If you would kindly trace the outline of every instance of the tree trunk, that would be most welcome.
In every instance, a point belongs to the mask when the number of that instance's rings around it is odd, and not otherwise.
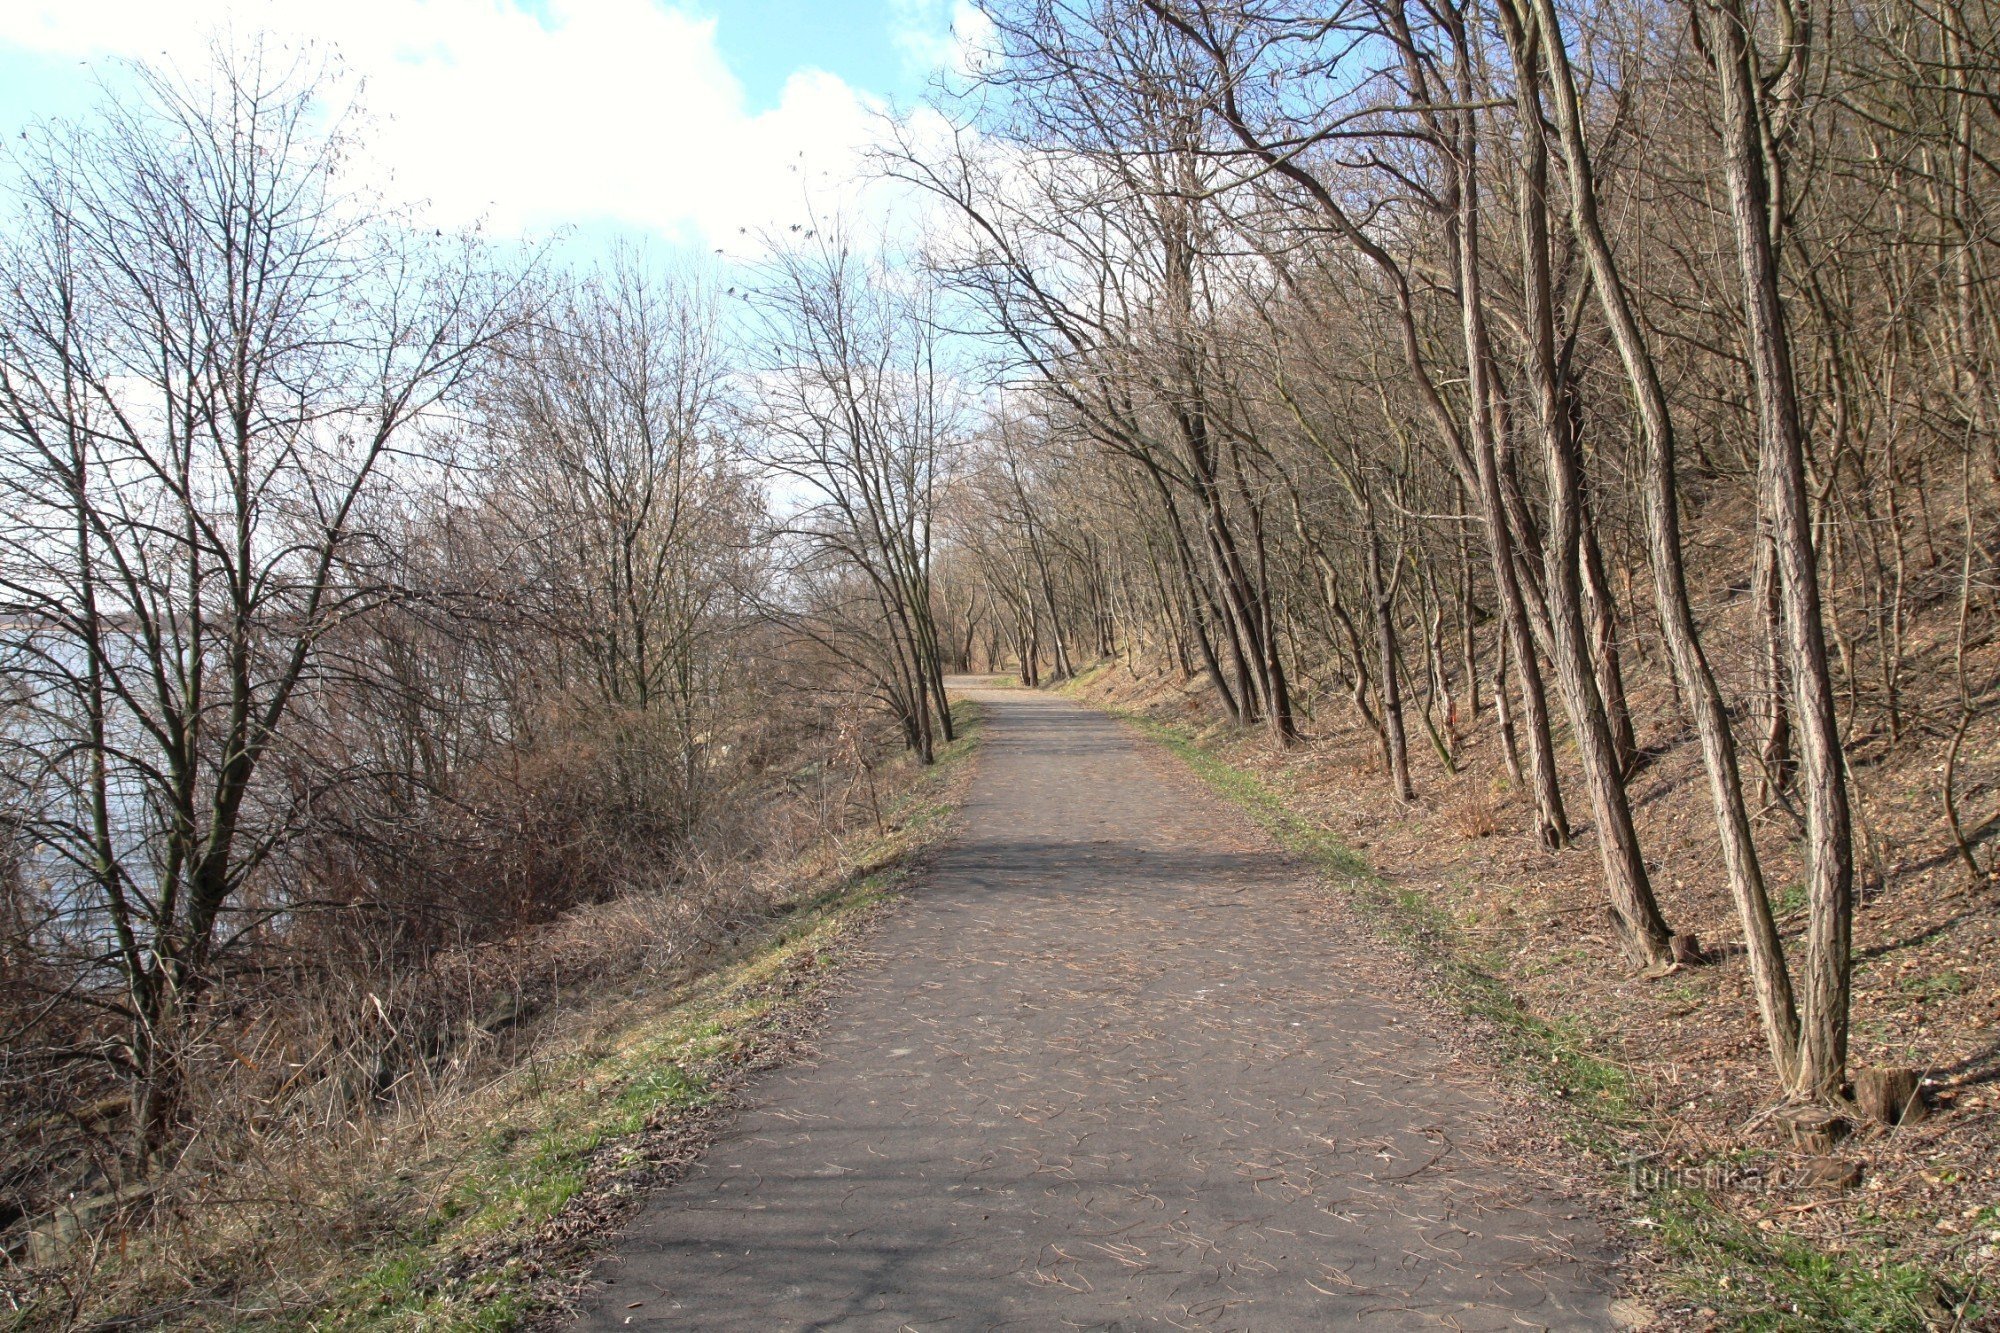
[[[1752,594],[1759,628],[1753,670],[1753,715],[1758,721],[1758,753],[1761,769],[1761,797],[1768,806],[1791,790],[1796,765],[1792,755],[1790,710],[1787,698],[1782,601],[1776,556],[1770,536],[1761,526],[1756,541]]]
[[[1584,599],[1589,625],[1593,664],[1622,774],[1629,776],[1638,767],[1639,751],[1626,697],[1614,605],[1609,589],[1595,528],[1595,517],[1586,501],[1582,526],[1582,566]]]
[[[1503,631],[1498,637],[1493,683],[1497,730],[1504,767],[1511,782],[1518,786],[1523,783],[1524,777],[1520,760],[1507,680],[1509,651],[1509,638]]]
[[[1384,726],[1392,784],[1398,798],[1407,802],[1416,799],[1410,775],[1399,669],[1400,656],[1396,632],[1392,586],[1383,574],[1380,534],[1371,505],[1364,510],[1366,573],[1374,622]]]
[[[1564,692],[1594,814],[1607,891],[1624,932],[1627,953],[1640,967],[1672,964],[1671,934],[1655,900],[1625,791],[1624,771],[1598,684],[1584,619],[1581,570],[1584,509],[1580,451],[1558,381],[1547,211],[1547,158],[1542,132],[1535,64],[1531,51],[1527,60],[1517,61],[1516,84],[1520,122],[1517,203],[1523,249],[1523,312],[1527,335],[1526,359],[1542,441],[1547,487],[1547,532],[1544,543],[1543,582],[1559,684]],[[1526,45],[1512,11],[1503,11],[1504,26],[1518,49]]]
[[[1456,256],[1469,379],[1469,419],[1477,492],[1488,537],[1497,594],[1519,686],[1529,759],[1529,776],[1535,805],[1534,838],[1551,851],[1568,846],[1571,834],[1559,787],[1545,691],[1536,656],[1536,648],[1519,579],[1493,436],[1491,367],[1479,266],[1476,143],[1468,132],[1462,144]]]
[[[1787,656],[1800,750],[1799,780],[1805,791],[1808,925],[1801,993],[1801,1064],[1796,1092],[1829,1099],[1841,1096],[1847,1053],[1853,874],[1851,819],[1831,671],[1827,659],[1800,411],[1773,233],[1772,165],[1766,157],[1751,54],[1749,21],[1741,0],[1694,0],[1717,77],[1733,236],[1744,287],[1748,353],[1752,363],[1759,426],[1761,487],[1780,574]]]

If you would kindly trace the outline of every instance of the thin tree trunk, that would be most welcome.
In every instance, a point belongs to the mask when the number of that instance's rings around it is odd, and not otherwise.
[[[1733,235],[1743,279],[1748,353],[1752,362],[1760,437],[1760,477],[1780,574],[1788,661],[1800,746],[1799,779],[1805,791],[1808,924],[1801,995],[1801,1066],[1796,1092],[1828,1099],[1841,1097],[1846,1067],[1850,983],[1853,868],[1851,817],[1831,671],[1828,663],[1805,463],[1805,443],[1773,235],[1773,193],[1751,61],[1749,19],[1740,0],[1694,0],[1717,76]]]
[[[1666,966],[1672,962],[1671,934],[1655,900],[1624,787],[1624,770],[1598,688],[1582,606],[1581,552],[1583,517],[1581,456],[1558,380],[1547,218],[1547,165],[1532,52],[1527,61],[1517,61],[1516,82],[1521,128],[1517,205],[1522,235],[1526,358],[1542,440],[1548,495],[1543,580],[1558,680],[1564,692],[1594,814],[1607,892],[1624,933],[1627,954],[1639,966]],[[1504,10],[1509,36],[1522,45],[1518,23]]]
[[[1489,538],[1496,588],[1520,691],[1529,760],[1529,776],[1536,809],[1534,836],[1543,847],[1553,850],[1568,846],[1571,834],[1558,781],[1547,703],[1525,599],[1520,585],[1495,446],[1491,404],[1494,398],[1479,265],[1479,219],[1477,199],[1476,141],[1468,131],[1461,139],[1456,257],[1469,377],[1469,418],[1478,494]]]
[[[1596,679],[1603,699],[1621,771],[1628,776],[1638,767],[1639,753],[1625,689],[1615,611],[1596,534],[1595,518],[1586,502],[1582,525],[1582,561],[1583,589]]]
[[[1752,593],[1758,625],[1753,671],[1753,715],[1757,718],[1762,800],[1767,804],[1775,803],[1791,790],[1795,769],[1791,740],[1791,719],[1786,680],[1782,599],[1775,551],[1769,535],[1761,527],[1756,537]]]
[[[1393,585],[1383,575],[1380,532],[1371,505],[1364,508],[1365,568],[1374,620],[1384,727],[1393,788],[1400,799],[1408,802],[1416,798],[1410,775],[1399,671],[1400,656],[1394,620]]]
[[[1519,756],[1515,724],[1513,718],[1507,681],[1510,638],[1504,631],[1498,635],[1493,685],[1497,728],[1503,762],[1510,781],[1517,786],[1523,784],[1524,776]]]

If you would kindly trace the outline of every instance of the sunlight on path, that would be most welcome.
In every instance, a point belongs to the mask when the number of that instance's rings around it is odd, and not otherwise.
[[[966,682],[986,710],[986,737],[961,839],[891,920],[831,1020],[816,1062],[776,1073],[755,1091],[752,1108],[689,1179],[654,1202],[599,1273],[605,1284],[580,1328],[1124,1329],[1606,1328],[1608,1268],[1595,1230],[1475,1151],[1481,1093],[1456,1083],[1441,1052],[1368,987],[1361,951],[1343,944],[1320,893],[1251,826],[1105,716],[1054,698]]]

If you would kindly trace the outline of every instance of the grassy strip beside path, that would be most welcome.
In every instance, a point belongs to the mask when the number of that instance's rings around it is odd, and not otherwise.
[[[677,1175],[704,1147],[733,1088],[749,1073],[783,1062],[817,1012],[823,983],[845,958],[858,931],[949,836],[978,734],[976,705],[959,703],[960,736],[886,813],[887,831],[848,852],[832,882],[788,904],[731,957],[681,991],[597,1034],[590,1045],[526,1069],[498,1096],[469,1153],[452,1165],[443,1203],[336,1292],[328,1306],[295,1323],[314,1331],[378,1329],[491,1330],[513,1328],[545,1301],[550,1274],[572,1267],[643,1191]]]
[[[852,953],[864,926],[950,836],[980,730],[976,705],[956,704],[961,737],[887,803],[881,832],[809,853],[796,865],[795,893],[694,975],[683,980],[638,972],[594,983],[542,1017],[527,1054],[483,1086],[438,1104],[396,1108],[358,1145],[300,1165],[292,1198],[249,1200],[204,1224],[207,1241],[197,1256],[142,1231],[131,1236],[74,1291],[51,1292],[0,1317],[0,1330],[92,1327],[283,1328],[320,1332],[503,1330],[554,1318],[598,1247],[651,1190],[677,1177],[720,1129],[733,1092],[753,1072],[782,1063],[798,1049],[825,1003],[825,982]],[[305,1215],[330,1219],[325,1226],[300,1227],[286,1221]]]

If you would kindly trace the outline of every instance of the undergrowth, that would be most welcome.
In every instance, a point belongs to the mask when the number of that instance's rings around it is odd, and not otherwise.
[[[719,1078],[781,1029],[788,1010],[811,993],[854,928],[898,890],[925,851],[947,833],[953,808],[948,785],[974,746],[974,709],[961,704],[961,736],[890,814],[890,830],[855,851],[856,871],[807,899],[786,906],[764,933],[669,1007],[533,1073],[501,1124],[484,1132],[485,1146],[423,1233],[394,1248],[338,1297],[333,1307],[298,1323],[316,1333],[388,1327],[479,1330],[510,1328],[531,1303],[529,1276],[517,1261],[438,1282],[456,1252],[495,1235],[528,1235],[584,1188],[601,1148],[712,1104]]]
[[[1336,835],[1292,808],[1281,788],[1223,756],[1210,744],[1213,735],[1092,699],[1176,755],[1211,788],[1239,806],[1287,850],[1311,864],[1353,903],[1375,931],[1414,954],[1444,998],[1462,1012],[1486,1020],[1508,1068],[1566,1107],[1565,1132],[1610,1175],[1627,1172],[1634,1183],[1637,1145],[1661,1134],[1625,1068],[1594,1053],[1590,1032],[1577,1020],[1529,1013],[1499,975],[1502,968],[1423,894],[1390,882]],[[1676,1184],[1634,1191],[1634,1225],[1650,1232],[1674,1262],[1673,1291],[1735,1328],[1773,1333],[1813,1330],[1915,1330],[1970,1327],[1993,1314],[1991,1292],[1956,1291],[1918,1265],[1885,1263],[1819,1249],[1787,1236],[1763,1233],[1734,1218],[1705,1190]],[[1085,673],[1063,691],[1086,698],[1093,674]]]
[[[716,1105],[736,1072],[771,1057],[862,921],[893,895],[949,831],[961,778],[977,738],[977,709],[960,703],[960,737],[889,807],[884,832],[841,851],[838,869],[821,875],[699,976],[684,984],[610,997],[472,1098],[430,1114],[435,1123],[386,1127],[375,1153],[343,1165],[351,1178],[328,1189],[324,1204],[348,1210],[345,1244],[312,1244],[272,1233],[277,1212],[250,1207],[214,1225],[242,1233],[216,1245],[199,1274],[179,1274],[195,1291],[166,1297],[143,1236],[133,1239],[124,1258],[94,1275],[126,1298],[85,1300],[52,1292],[0,1322],[6,1328],[158,1325],[206,1328],[275,1327],[322,1333],[395,1329],[463,1333],[513,1328],[546,1301],[544,1251],[572,1251],[618,1210],[595,1193],[630,1194],[645,1182],[649,1136],[672,1133]]]

